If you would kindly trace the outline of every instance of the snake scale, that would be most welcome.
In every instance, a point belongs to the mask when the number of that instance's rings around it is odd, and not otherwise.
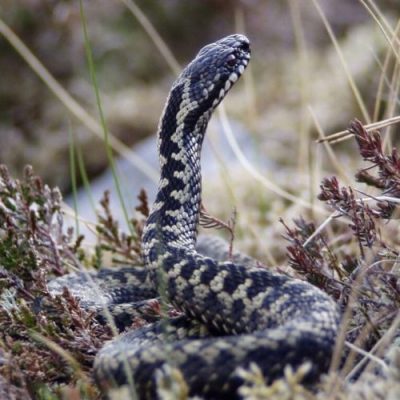
[[[200,395],[206,399],[241,399],[237,388],[244,382],[238,373],[238,367],[248,368],[252,362],[257,365],[268,383],[282,375],[286,364],[295,368],[306,362],[311,366],[304,380],[312,383],[328,368],[339,321],[339,313],[333,301],[325,294],[311,284],[259,267],[240,256],[227,261],[205,255],[196,250],[197,227],[199,222],[201,199],[201,178],[200,159],[202,144],[209,119],[217,106],[244,71],[250,59],[250,42],[244,35],[234,34],[205,46],[184,70],[172,86],[159,124],[158,145],[161,174],[157,195],[143,233],[142,246],[146,268],[125,268],[118,272],[102,271],[92,278],[104,294],[99,295],[80,274],[51,281],[49,287],[55,294],[64,285],[81,299],[81,305],[99,309],[99,304],[117,305],[127,299],[139,302],[160,295],[183,314],[177,317],[159,321],[135,330],[129,330],[106,344],[97,355],[94,366],[96,380],[104,391],[127,384],[133,385],[139,399],[157,399],[157,377],[168,365],[180,371],[188,386],[190,395]],[[110,282],[117,282],[118,287],[106,288]]]

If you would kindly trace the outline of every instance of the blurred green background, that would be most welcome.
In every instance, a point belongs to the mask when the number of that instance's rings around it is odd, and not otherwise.
[[[253,57],[245,89],[235,91],[227,101],[229,114],[244,124],[254,136],[270,135],[274,151],[272,157],[283,158],[285,162],[301,163],[316,133],[308,111],[310,105],[327,133],[344,128],[352,117],[364,117],[348,83],[344,70],[313,1],[309,0],[217,0],[187,1],[169,0],[157,1],[141,0],[136,2],[182,65],[189,61],[202,45],[236,31],[244,31],[251,39]],[[102,101],[110,131],[129,146],[154,133],[170,86],[174,78],[174,73],[141,25],[121,0],[83,1]],[[0,162],[6,164],[14,174],[20,175],[23,166],[28,163],[50,184],[59,185],[64,194],[71,191],[71,182],[68,163],[69,131],[73,132],[82,150],[89,176],[94,177],[107,168],[108,162],[102,142],[70,114],[22,59],[4,37],[0,37]],[[95,99],[88,71],[78,1],[34,0],[3,0],[0,6],[0,15],[52,74],[82,106],[97,118]],[[383,61],[389,46],[377,24],[359,0],[318,0],[320,5],[345,55],[349,68],[372,118]],[[393,27],[400,15],[398,0],[374,2]],[[385,117],[391,81],[388,76],[378,116]],[[307,133],[299,138],[299,131]]]

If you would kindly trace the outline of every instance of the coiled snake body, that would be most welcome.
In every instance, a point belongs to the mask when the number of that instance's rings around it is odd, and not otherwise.
[[[159,126],[159,151],[161,174],[158,192],[142,238],[145,262],[147,271],[133,272],[131,292],[142,290],[148,298],[159,293],[185,315],[131,331],[111,341],[97,355],[95,363],[95,378],[104,389],[133,382],[140,399],[157,399],[156,378],[167,364],[179,370],[187,382],[191,395],[198,394],[208,399],[231,399],[240,398],[237,390],[243,380],[237,373],[237,367],[247,368],[254,362],[268,381],[281,376],[286,365],[298,366],[308,361],[311,367],[306,377],[308,381],[315,380],[329,365],[339,319],[335,305],[329,297],[310,284],[240,261],[220,261],[201,254],[195,249],[201,199],[200,153],[206,128],[213,111],[243,72],[250,58],[249,40],[243,35],[234,34],[226,37],[201,49],[197,56],[183,71],[171,89]],[[90,303],[91,294],[86,292],[83,299]],[[52,286],[56,292],[59,283]]]

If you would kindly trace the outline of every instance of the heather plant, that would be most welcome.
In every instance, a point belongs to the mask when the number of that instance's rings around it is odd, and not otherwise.
[[[98,241],[93,253],[82,247],[83,236],[74,237],[73,229],[64,227],[61,195],[58,189],[46,186],[30,167],[26,167],[22,179],[15,179],[10,176],[6,167],[1,164],[0,169],[0,360],[0,398],[58,398],[62,394],[66,396],[79,394],[86,398],[98,398],[98,393],[91,379],[91,368],[96,353],[111,336],[110,328],[99,323],[93,313],[83,309],[76,298],[65,288],[62,295],[56,296],[49,293],[46,283],[52,278],[85,268],[100,267],[104,252],[110,252],[116,264],[120,263],[140,265],[140,239],[144,220],[148,213],[147,193],[140,191],[136,217],[132,218],[133,234],[126,234],[120,231],[118,224],[110,210],[109,193],[105,193],[100,203],[96,228]]]
[[[71,268],[78,268],[85,258],[81,245],[82,237],[74,238],[72,229],[64,229],[61,207],[61,196],[58,189],[52,189],[42,183],[40,178],[34,175],[31,167],[26,167],[21,180],[11,178],[5,166],[0,166],[0,349],[2,355],[0,391],[7,398],[15,396],[21,398],[32,396],[40,398],[40,393],[50,393],[45,384],[76,382],[80,379],[82,391],[91,392],[87,372],[99,347],[109,335],[108,329],[98,324],[91,314],[81,309],[77,300],[65,290],[64,295],[54,297],[49,294],[46,283],[49,278],[64,274]]]
[[[111,252],[113,261],[117,264],[131,264],[137,266],[143,264],[141,254],[141,250],[140,241],[142,234],[146,217],[149,215],[149,206],[146,192],[142,189],[139,193],[138,197],[139,203],[135,208],[137,215],[129,220],[130,224],[133,228],[128,234],[120,229],[118,220],[116,220],[111,211],[110,196],[109,191],[105,192],[100,202],[101,210],[97,213],[98,223],[96,226],[97,239],[98,243],[96,247],[96,253],[99,254],[103,251]]]
[[[342,361],[342,375],[354,378],[353,370],[359,372],[369,363],[376,367],[381,358],[374,359],[373,354],[385,357],[396,333],[397,320],[400,301],[398,258],[398,229],[395,215],[399,201],[400,165],[396,148],[385,154],[380,133],[376,131],[368,133],[360,122],[356,120],[350,124],[349,131],[356,139],[361,157],[368,165],[356,173],[356,180],[375,189],[374,193],[366,194],[351,186],[341,186],[336,176],[324,178],[320,186],[319,199],[324,202],[333,210],[329,233],[315,228],[314,224],[303,219],[296,220],[294,229],[286,226],[286,237],[289,242],[287,249],[290,266],[300,275],[336,298],[343,311],[342,329],[345,333],[345,351],[341,345],[336,347]],[[386,337],[391,328],[391,341]]]
[[[22,179],[12,179],[5,166],[0,166],[0,344],[0,394],[5,398],[56,398],[72,396],[79,398],[98,398],[99,394],[91,378],[91,369],[95,354],[111,336],[110,328],[98,322],[93,314],[81,308],[78,300],[65,289],[61,296],[51,296],[47,289],[48,280],[74,270],[102,267],[104,252],[110,253],[115,264],[141,265],[140,240],[144,221],[150,210],[145,191],[140,192],[136,216],[130,220],[134,230],[127,234],[122,232],[111,210],[109,194],[105,193],[100,205],[96,229],[98,240],[94,253],[83,247],[82,237],[75,238],[73,229],[64,227],[60,191],[47,187],[27,166]],[[301,386],[302,371],[287,370],[283,378],[269,387],[258,375],[255,369],[241,371],[246,381],[241,391],[246,399],[255,396],[278,396],[299,393],[307,398],[322,398],[333,390],[344,398],[348,395],[363,396],[367,386],[371,387],[371,393],[377,394],[394,385],[393,377],[400,370],[394,357],[400,298],[396,215],[400,174],[400,164],[395,148],[385,154],[379,132],[368,133],[359,121],[353,121],[349,129],[358,143],[360,154],[367,166],[356,173],[357,180],[373,188],[374,192],[367,195],[355,187],[341,185],[337,177],[324,178],[321,184],[319,197],[333,212],[328,220],[330,229],[316,228],[315,223],[300,217],[291,224],[285,223],[289,265],[296,277],[308,280],[334,297],[344,313],[331,370],[316,395]],[[225,227],[233,237],[234,218],[227,224],[203,212],[203,227]],[[139,320],[134,322],[133,329],[143,325]],[[343,380],[335,381],[337,375],[342,376]]]

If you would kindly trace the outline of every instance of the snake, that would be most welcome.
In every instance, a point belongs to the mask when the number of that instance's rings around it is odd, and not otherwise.
[[[241,399],[240,388],[244,381],[243,374],[238,372],[256,366],[267,383],[283,376],[286,366],[295,369],[307,364],[304,383],[314,383],[328,370],[334,347],[340,318],[337,304],[325,293],[310,283],[259,265],[251,258],[238,253],[229,258],[222,242],[217,239],[204,239],[197,243],[197,234],[201,212],[201,150],[208,123],[213,112],[243,73],[249,63],[251,51],[249,38],[241,34],[232,34],[205,46],[183,70],[171,88],[158,127],[158,148],[160,168],[160,178],[157,193],[143,231],[142,244],[144,267],[126,267],[116,271],[105,268],[92,277],[97,289],[90,288],[90,282],[81,274],[59,278],[49,284],[51,292],[56,293],[65,285],[80,299],[83,307],[96,309],[115,306],[126,319],[129,313],[124,305],[127,299],[139,310],[147,300],[158,296],[180,313],[175,316],[166,317],[135,329],[129,329],[103,346],[96,356],[94,364],[95,380],[104,393],[109,393],[113,388],[130,387],[139,399],[160,399],[158,387],[161,377],[169,371],[178,371],[188,388],[188,394],[206,399]]]

